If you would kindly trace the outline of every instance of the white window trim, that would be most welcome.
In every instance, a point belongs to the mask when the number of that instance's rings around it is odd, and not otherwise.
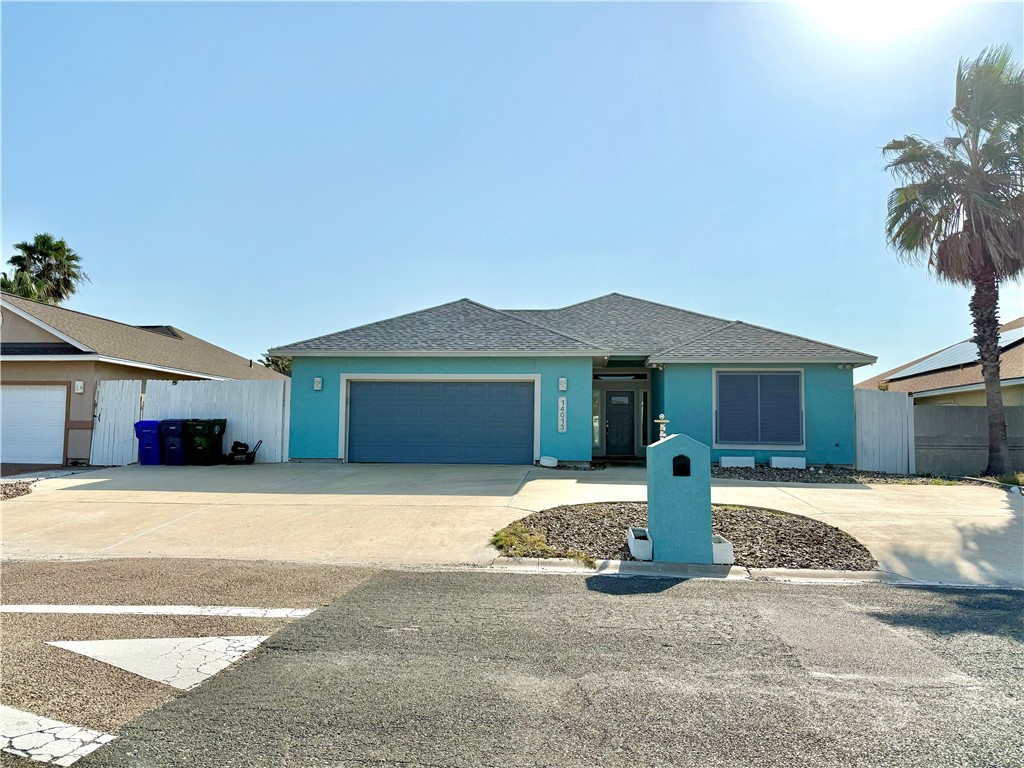
[[[341,373],[340,378],[340,394],[338,452],[338,459],[346,462],[349,418],[349,383],[355,381],[454,382],[515,382],[532,381],[534,385],[533,457],[536,462],[540,457],[541,409],[541,374],[423,374]]]
[[[714,449],[731,450],[729,449],[744,450],[799,451],[805,451],[807,440],[805,406],[805,372],[803,368],[712,368],[712,402],[711,425]],[[719,443],[717,431],[718,397],[718,372],[725,373],[754,373],[761,374],[784,373],[800,373],[800,406],[801,432],[802,440],[800,444],[779,444],[757,443],[746,444],[730,443]]]

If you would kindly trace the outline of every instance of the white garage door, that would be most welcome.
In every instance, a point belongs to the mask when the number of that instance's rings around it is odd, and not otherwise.
[[[64,458],[65,420],[67,392],[64,386],[4,385],[0,391],[0,428],[0,459],[4,463],[61,464]]]

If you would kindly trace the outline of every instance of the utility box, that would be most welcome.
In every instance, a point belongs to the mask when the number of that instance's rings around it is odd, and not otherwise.
[[[648,531],[653,544],[653,560],[658,562],[713,564],[711,501],[711,468],[709,447],[685,435],[670,435],[647,447]]]

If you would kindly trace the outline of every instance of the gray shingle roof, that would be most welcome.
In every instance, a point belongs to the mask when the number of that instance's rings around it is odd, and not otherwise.
[[[654,363],[713,361],[762,361],[769,359],[796,361],[846,362],[869,363],[876,361],[873,356],[798,336],[748,324],[741,321],[734,321],[704,334],[690,339],[673,348],[651,356],[649,362]]]
[[[273,349],[271,354],[336,354],[425,352],[454,353],[488,352],[522,354],[562,353],[592,355],[632,355],[648,357],[650,363],[663,362],[749,360],[872,363],[875,358],[858,352],[745,323],[713,317],[614,293],[559,309],[539,310],[496,310],[466,299]]]
[[[56,306],[51,306],[3,292],[3,301],[92,350],[95,355],[213,376],[235,379],[283,379],[283,375],[171,326],[134,326]]]
[[[589,343],[526,321],[511,314],[490,308],[467,299],[457,301],[284,346],[270,352],[305,351],[324,351],[349,353],[426,351],[447,352],[563,352],[599,354],[601,350]]]
[[[726,325],[729,321],[615,293],[607,295],[559,309],[547,310],[505,310],[511,314],[591,342],[613,353],[637,353],[646,355],[678,345],[682,339]]]

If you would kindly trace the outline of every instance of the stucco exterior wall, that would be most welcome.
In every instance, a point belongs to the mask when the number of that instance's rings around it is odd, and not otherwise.
[[[68,360],[70,361],[5,361],[0,366],[0,383],[11,384],[25,383],[42,385],[46,384],[67,386],[69,394],[69,403],[65,426],[67,434],[65,462],[87,462],[90,456],[96,387],[98,380],[188,380],[196,378],[102,362]],[[81,381],[85,384],[83,393],[74,393],[74,381]],[[5,327],[10,313],[5,313]]]
[[[0,340],[7,343],[57,343],[63,341],[13,312],[4,310],[0,315],[2,315],[2,325],[0,325]]]
[[[984,389],[970,391],[942,394],[930,396],[914,396],[914,405],[950,405],[973,406],[987,406],[986,395]],[[1015,385],[1007,386],[1003,385],[1002,389],[1003,403],[1005,407],[1013,407],[1024,406],[1024,385]]]
[[[788,456],[805,457],[809,465],[819,464],[854,465],[856,451],[852,369],[839,368],[836,364],[750,365],[668,364],[660,375],[653,377],[655,410],[663,412],[670,421],[667,432],[685,434],[711,447],[711,460],[716,463],[723,455],[754,456],[758,463],[767,462],[771,456]],[[783,370],[800,369],[803,373],[805,447],[801,450],[785,449],[714,448],[714,370]]]
[[[294,357],[292,373],[290,453],[296,459],[337,459],[339,455],[339,418],[342,405],[341,374],[457,374],[540,374],[540,450],[542,455],[552,455],[563,461],[589,461],[591,457],[592,416],[591,397],[592,361],[590,357],[526,357],[520,358],[429,357]],[[557,401],[559,396],[567,396],[567,427],[564,433],[557,432]],[[313,378],[323,378],[323,391],[313,391]],[[562,393],[558,389],[559,377],[568,378],[568,389]]]

